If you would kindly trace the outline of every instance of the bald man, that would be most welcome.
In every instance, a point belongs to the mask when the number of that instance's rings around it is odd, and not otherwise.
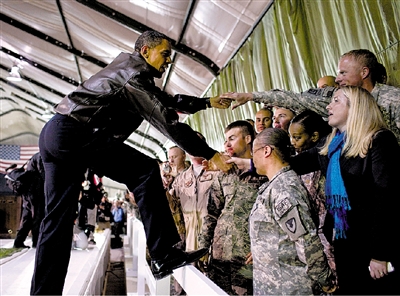
[[[336,78],[335,76],[324,76],[320,78],[317,83],[317,88],[335,87],[338,87],[338,84],[335,82]]]
[[[173,170],[171,174],[175,177],[179,174],[186,169],[185,163],[186,155],[185,151],[180,148],[176,146],[174,146],[169,149],[168,154],[168,160]]]
[[[271,109],[264,107],[257,112],[255,116],[256,120],[255,123],[255,127],[256,133],[260,133],[263,130],[267,128],[272,127],[273,122],[272,117],[273,119],[273,113]]]

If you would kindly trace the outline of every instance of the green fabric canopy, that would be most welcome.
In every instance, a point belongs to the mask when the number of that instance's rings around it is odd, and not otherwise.
[[[244,92],[261,91],[277,88],[301,92],[315,86],[320,77],[328,75],[336,76],[337,63],[341,55],[353,49],[367,49],[375,53],[379,61],[386,67],[388,75],[388,84],[400,87],[400,67],[399,63],[400,51],[399,41],[400,37],[400,0],[276,0],[245,44],[212,84],[205,95],[214,96],[229,91]],[[231,121],[250,118],[254,119],[255,113],[261,106],[254,103],[249,103],[234,110],[225,110],[209,109],[188,117],[186,122],[194,129],[204,134],[210,146],[219,151],[223,151],[224,129]]]

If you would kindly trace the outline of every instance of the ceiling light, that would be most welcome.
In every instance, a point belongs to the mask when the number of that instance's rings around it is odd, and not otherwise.
[[[42,118],[47,120],[52,118],[54,114],[53,114],[49,108],[46,108],[44,113],[42,114]]]
[[[19,72],[19,67],[15,65],[11,68],[11,72],[10,70],[9,75],[7,78],[7,80],[15,82],[22,81],[21,76]]]

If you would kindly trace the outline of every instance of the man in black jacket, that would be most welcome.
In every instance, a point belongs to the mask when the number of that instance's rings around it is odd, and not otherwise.
[[[68,95],[55,107],[56,115],[46,124],[41,133],[39,144],[45,168],[46,185],[46,215],[43,220],[36,253],[35,266],[30,295],[40,295],[44,294],[61,295],[69,263],[72,233],[73,217],[85,170],[89,167],[95,171],[97,175],[103,175],[125,184],[134,195],[138,205],[146,234],[148,247],[152,260],[152,269],[157,279],[171,273],[173,269],[195,261],[206,253],[206,249],[188,253],[172,248],[180,240],[165,196],[157,161],[145,155],[123,142],[139,127],[144,119],[183,149],[192,155],[203,157],[223,170],[229,169],[221,154],[212,149],[187,125],[178,121],[177,111],[188,113],[194,113],[208,107],[227,108],[230,104],[230,99],[210,98],[201,98],[179,95],[172,97],[155,86],[154,78],[160,78],[170,63],[171,45],[166,36],[155,31],[146,31],[136,40],[134,54],[122,53],[106,67],[83,83],[74,91]]]
[[[27,187],[27,191],[21,195],[23,200],[23,207],[21,215],[20,227],[16,236],[13,247],[16,248],[30,248],[24,244],[30,230],[32,234],[32,247],[36,248],[39,232],[40,223],[44,216],[45,201],[44,192],[44,169],[40,153],[36,153],[31,158],[27,164],[26,171],[30,171]]]

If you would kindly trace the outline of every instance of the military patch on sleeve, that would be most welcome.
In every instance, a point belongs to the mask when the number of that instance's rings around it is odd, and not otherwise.
[[[292,206],[292,205],[289,199],[287,198],[285,198],[276,205],[275,210],[278,217],[281,218]]]
[[[285,224],[287,228],[290,232],[295,233],[296,231],[296,220],[295,218],[291,218],[285,222]]]
[[[300,217],[299,214],[297,207],[293,207],[278,223],[282,226],[281,227],[287,234],[292,241],[297,241],[299,237],[300,237],[308,232],[307,231],[304,226]]]

